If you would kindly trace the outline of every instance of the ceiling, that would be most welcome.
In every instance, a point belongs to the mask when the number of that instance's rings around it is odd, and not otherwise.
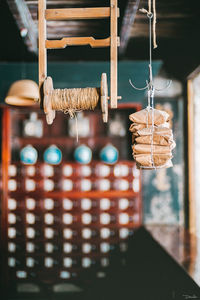
[[[157,30],[156,28],[158,48],[153,51],[153,59],[163,59],[165,71],[175,77],[183,79],[195,68],[200,64],[200,41],[199,37],[200,21],[200,0],[156,0],[157,16]],[[0,61],[37,61],[37,9],[38,1],[34,0],[1,0],[1,10],[0,21],[1,35],[3,42],[0,49]],[[120,9],[119,28],[119,33],[121,41],[121,45],[119,51],[119,59],[143,60],[148,58],[148,21],[146,15],[140,12],[139,8],[147,8],[148,0],[118,0]],[[48,21],[47,32],[48,39],[60,38],[64,36],[92,36],[96,38],[104,38],[109,36],[109,20],[71,20],[69,21]],[[48,57],[49,61],[68,61],[109,60],[109,49],[93,49],[86,46],[84,47],[68,47],[65,49],[48,51]],[[47,8],[94,7],[105,6],[109,6],[109,0],[47,0]]]

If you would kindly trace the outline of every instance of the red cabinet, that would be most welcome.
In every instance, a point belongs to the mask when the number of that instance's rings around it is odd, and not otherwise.
[[[68,119],[64,114],[58,114],[57,118],[52,126],[47,125],[42,111],[35,109],[43,125],[43,134],[41,138],[24,136],[23,132],[24,120],[28,120],[30,113],[30,108],[15,109],[5,107],[1,109],[2,115],[2,208],[2,243],[4,252],[3,267],[5,286],[21,291],[26,283],[33,285],[37,291],[41,293],[41,286],[50,285],[50,287],[61,282],[87,282],[88,278],[84,275],[91,269],[95,270],[91,275],[99,277],[106,276],[106,269],[109,264],[109,258],[116,247],[120,247],[121,251],[126,251],[126,240],[142,222],[141,187],[141,175],[132,158],[131,151],[131,136],[128,131],[129,123],[128,117],[129,113],[140,108],[138,104],[131,105],[121,105],[118,110],[111,112],[111,121],[119,111],[123,120],[126,132],[124,136],[111,135],[108,125],[102,124],[100,111],[86,112],[85,115],[89,120],[91,130],[87,137],[80,138],[77,145],[76,138],[69,136]],[[113,165],[109,165],[102,162],[99,157],[100,150],[108,143],[112,144],[119,150],[119,161]],[[73,157],[73,153],[78,144],[86,144],[92,149],[93,159],[90,164],[82,165],[76,162]],[[62,152],[62,163],[55,166],[46,164],[43,159],[43,154],[46,148],[54,143]],[[39,153],[36,165],[25,165],[20,161],[19,154],[21,149],[30,143]]]

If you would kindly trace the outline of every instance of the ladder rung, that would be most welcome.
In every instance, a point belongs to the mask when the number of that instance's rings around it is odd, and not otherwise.
[[[75,8],[55,9],[46,9],[45,12],[45,16],[46,20],[63,20],[82,19],[94,19],[109,18],[110,16],[110,7],[98,7],[96,8]],[[119,8],[118,10],[118,18],[119,16]]]
[[[51,49],[64,48],[67,46],[74,46],[89,45],[93,48],[98,47],[109,47],[110,45],[110,37],[105,39],[95,39],[92,37],[71,37],[67,38],[63,38],[60,40],[46,40],[46,41],[45,45],[47,49]]]

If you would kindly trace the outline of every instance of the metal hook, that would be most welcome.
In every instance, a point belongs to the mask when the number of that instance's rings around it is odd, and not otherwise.
[[[129,82],[132,87],[137,90],[143,90],[148,89],[149,85],[148,80],[147,82],[146,80],[147,84],[146,86],[142,88],[138,88],[135,86],[134,85],[131,80],[130,78],[129,81]]]
[[[161,89],[159,89],[155,88],[156,91],[162,91],[169,88],[171,86],[172,82],[172,80],[169,80],[165,87]]]
[[[147,12],[147,17],[150,19],[154,18],[153,17],[153,13],[151,12]]]
[[[139,10],[142,11],[140,12],[147,14],[147,16],[149,20],[149,66],[148,64],[149,70],[149,78],[150,79],[146,80],[146,86],[142,88],[137,88],[132,82],[130,78],[129,81],[129,82],[132,87],[136,90],[142,91],[143,90],[148,90],[148,107],[154,107],[154,92],[157,91],[162,91],[170,87],[172,82],[171,79],[166,85],[166,87],[159,89],[155,88],[154,83],[153,73],[152,66],[152,19],[154,16],[152,12],[143,8]]]

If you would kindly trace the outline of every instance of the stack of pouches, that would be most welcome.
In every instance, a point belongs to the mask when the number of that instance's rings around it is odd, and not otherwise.
[[[133,123],[131,125],[129,129],[132,133],[132,141],[133,143],[132,148],[133,152],[133,156],[136,161],[138,168],[146,168],[150,169],[157,168],[167,168],[172,166],[172,150],[176,145],[173,139],[173,135],[172,131],[169,127],[169,115],[167,112],[155,109],[154,110],[147,108],[130,115],[129,118]],[[152,119],[153,121],[153,127],[152,124]]]

